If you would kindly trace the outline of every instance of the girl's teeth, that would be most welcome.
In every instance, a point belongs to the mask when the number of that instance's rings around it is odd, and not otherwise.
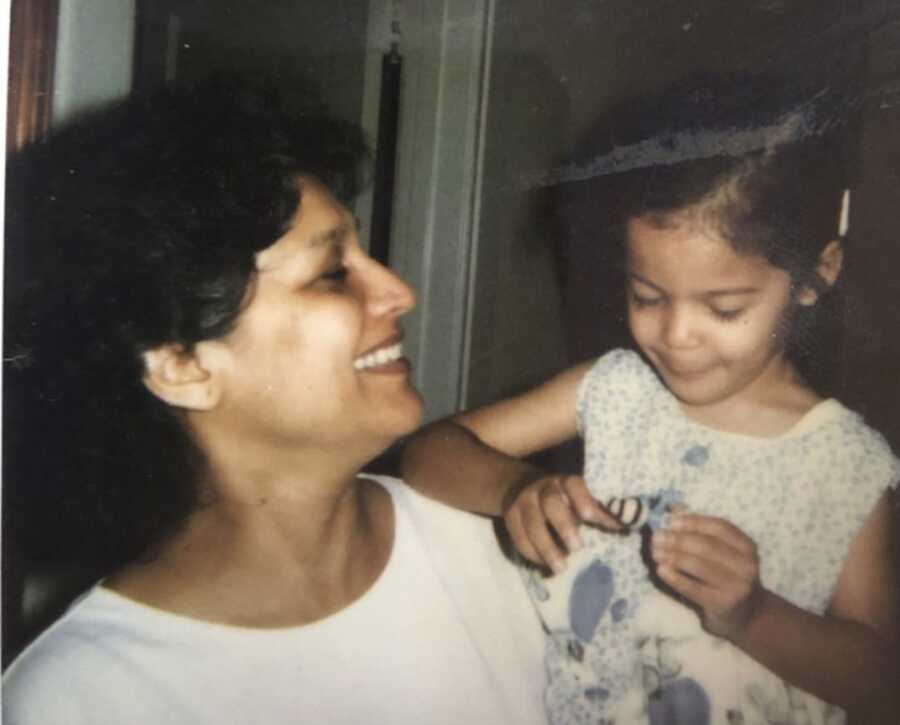
[[[381,349],[356,359],[353,367],[357,370],[362,370],[391,363],[401,358],[403,354],[402,343],[397,344],[387,347]]]

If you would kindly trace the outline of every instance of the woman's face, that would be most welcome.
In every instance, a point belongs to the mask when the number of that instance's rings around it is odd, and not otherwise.
[[[254,440],[265,448],[287,446],[291,451],[371,448],[376,453],[417,426],[421,416],[421,399],[409,381],[410,366],[403,354],[398,318],[413,307],[415,300],[412,289],[360,248],[354,218],[319,181],[305,176],[298,181],[302,197],[290,230],[256,257],[257,275],[235,329],[220,341],[225,351],[223,399],[219,409],[246,446]]]

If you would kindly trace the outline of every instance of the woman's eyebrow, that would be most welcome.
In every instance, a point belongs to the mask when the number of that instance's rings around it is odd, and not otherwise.
[[[350,225],[345,223],[331,228],[315,234],[308,238],[307,245],[312,248],[316,248],[325,246],[340,247],[350,232]]]
[[[656,291],[662,294],[665,294],[665,290],[661,287],[633,272],[628,272],[628,278],[632,280],[640,283],[644,285],[652,288]]]

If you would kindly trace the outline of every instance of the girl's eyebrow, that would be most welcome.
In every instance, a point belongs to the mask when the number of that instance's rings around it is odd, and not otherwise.
[[[700,295],[705,298],[715,298],[727,296],[735,296],[746,295],[758,292],[758,287],[743,287],[716,289],[705,291]],[[628,276],[633,280],[639,282],[644,285],[650,287],[661,294],[667,294],[663,288],[633,272],[629,272]]]
[[[735,296],[751,294],[757,292],[759,288],[753,287],[742,287],[738,288],[731,288],[727,289],[711,290],[704,293],[704,296],[709,297]]]

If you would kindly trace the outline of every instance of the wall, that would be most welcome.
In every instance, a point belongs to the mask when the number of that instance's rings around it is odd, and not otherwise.
[[[851,206],[851,224],[845,272],[847,299],[841,360],[839,397],[847,404],[860,412],[900,450],[900,298],[896,273],[900,266],[900,136],[896,131],[900,125],[900,20],[895,19],[872,34],[867,43],[868,85],[862,127],[860,171]]]
[[[60,0],[57,50],[52,113],[53,123],[58,123],[81,111],[114,98],[126,95],[131,86],[135,9],[135,0]]]
[[[213,70],[226,69],[265,73],[288,81],[299,76],[309,78],[322,88],[328,106],[337,115],[357,122],[361,119],[368,6],[368,0],[333,0],[327,3],[292,0],[231,0],[212,2],[181,2],[172,3],[179,17],[180,30],[176,73],[180,81],[204,76]]]

